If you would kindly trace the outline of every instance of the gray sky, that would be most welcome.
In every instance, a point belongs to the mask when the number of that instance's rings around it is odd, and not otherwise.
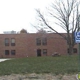
[[[45,7],[46,6],[50,4],[52,0],[0,0],[0,33],[3,33],[3,31],[10,31],[14,30],[15,31],[19,31],[24,28],[25,29],[29,32],[35,32],[34,28],[30,26],[30,23],[33,23],[35,19],[35,14],[36,16],[35,11],[35,10],[33,9],[38,8],[44,9]]]

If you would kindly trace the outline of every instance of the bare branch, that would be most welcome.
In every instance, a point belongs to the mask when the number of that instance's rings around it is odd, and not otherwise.
[[[36,30],[40,31],[39,30],[35,25],[31,24],[31,26],[33,26]]]
[[[63,17],[56,16],[51,13],[49,14],[51,15],[62,23],[62,24],[66,25],[65,21],[61,18]]]
[[[63,28],[61,29],[65,29],[63,30],[67,31],[65,27],[63,26],[66,26],[61,23],[56,23],[58,22],[54,23],[58,25],[61,27]]]
[[[52,18],[57,20],[56,24],[60,26],[61,28],[65,30],[66,34],[66,35],[59,33],[56,29],[55,31],[54,26],[53,28],[49,22],[49,18],[51,22],[52,22],[50,17],[46,16],[46,17],[40,12],[41,11],[37,9],[36,11],[37,11],[39,18],[40,16],[41,21],[39,21],[44,23],[42,24],[44,24],[50,29],[59,35],[63,37],[66,41],[69,47],[69,48],[74,47],[75,43],[74,34],[75,31],[79,30],[79,26],[78,28],[79,24],[79,14],[78,7],[80,7],[76,5],[80,5],[80,1],[74,0],[66,0],[66,3],[65,0],[58,0],[60,1],[53,4],[52,2],[50,13],[49,11],[49,14]]]
[[[67,39],[66,36],[59,33],[54,29],[50,26],[49,25],[46,21],[42,14],[41,14],[39,10],[37,10],[38,13],[45,24],[47,27],[48,25],[48,29],[49,28],[61,36],[66,40]]]

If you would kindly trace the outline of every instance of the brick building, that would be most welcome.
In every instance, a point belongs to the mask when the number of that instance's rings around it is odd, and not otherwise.
[[[57,52],[62,55],[65,54],[67,54],[67,46],[66,42],[62,37],[57,34],[53,33],[46,33],[48,34],[40,33],[22,33],[20,34],[0,34],[0,57],[24,57],[39,56],[52,56],[52,53],[53,55],[56,51]],[[77,49],[75,47],[74,53],[77,53]]]

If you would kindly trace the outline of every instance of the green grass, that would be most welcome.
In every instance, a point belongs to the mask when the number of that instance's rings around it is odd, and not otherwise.
[[[14,74],[18,74],[33,73],[48,73],[61,74],[65,74],[66,73],[71,74],[79,72],[78,71],[78,56],[61,56],[59,57],[36,57],[24,58],[14,59],[6,61],[0,63],[0,75],[5,75]]]

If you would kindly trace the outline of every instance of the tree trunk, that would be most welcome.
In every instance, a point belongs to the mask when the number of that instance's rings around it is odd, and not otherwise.
[[[68,46],[68,54],[71,55],[73,54],[73,47],[75,46],[69,45]]]

